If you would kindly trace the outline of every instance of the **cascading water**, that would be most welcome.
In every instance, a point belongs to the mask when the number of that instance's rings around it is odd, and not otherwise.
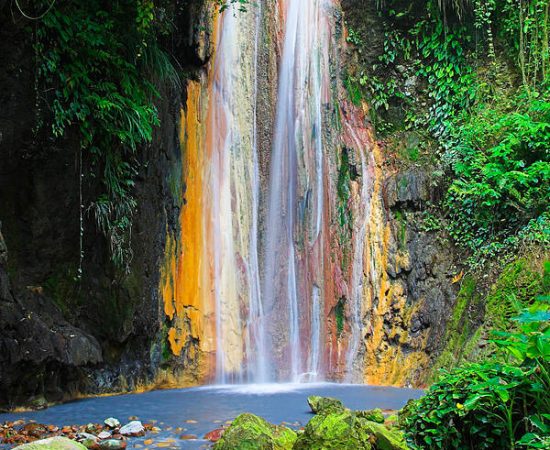
[[[205,369],[201,379],[221,383],[253,383],[313,381],[328,377],[361,379],[360,342],[363,338],[364,255],[370,193],[367,155],[368,135],[355,135],[354,127],[364,122],[359,110],[341,103],[342,84],[337,70],[340,33],[338,0],[280,0],[276,5],[262,2],[251,3],[243,13],[233,4],[218,16],[214,28],[215,53],[199,81],[190,83],[180,133],[184,157],[184,200],[181,207],[181,234],[167,242],[167,263],[162,272],[162,290],[167,318],[171,321],[168,336],[172,351]],[[341,223],[342,211],[351,208],[350,200],[340,199],[339,165],[343,146],[361,161],[360,181],[349,187],[359,198],[351,223]],[[264,68],[266,56],[279,55],[277,70]],[[278,75],[276,91],[270,84]]]
[[[277,110],[271,159],[265,253],[263,293],[264,309],[270,322],[269,343],[274,352],[268,372],[272,378],[298,381],[300,375],[305,371],[317,374],[320,356],[310,354],[308,368],[304,363],[303,329],[300,325],[306,317],[310,317],[310,352],[319,353],[321,299],[322,291],[322,249],[316,253],[317,262],[307,268],[299,264],[298,258],[305,259],[304,253],[312,250],[297,249],[297,243],[308,244],[306,219],[297,214],[310,195],[314,200],[313,214],[309,221],[313,229],[312,247],[321,245],[323,206],[322,97],[321,83],[328,81],[321,67],[321,51],[329,46],[322,47],[322,15],[326,5],[320,0],[288,0],[286,9],[284,42],[279,75]],[[310,303],[299,297],[304,296],[309,292]],[[298,273],[300,267],[307,273]]]
[[[210,247],[212,283],[216,316],[216,382],[221,383],[246,381],[262,371],[254,367],[254,355],[262,353],[261,332],[254,327],[255,318],[262,316],[259,287],[258,246],[258,215],[259,185],[255,123],[256,64],[254,58],[244,58],[248,53],[257,54],[257,41],[252,44],[244,42],[247,32],[257,33],[259,10],[255,9],[241,14],[229,8],[218,21],[219,42],[214,65],[207,120],[207,153],[210,158],[207,189],[210,195],[207,202],[210,212],[207,225]],[[245,318],[241,308],[244,300],[249,302],[249,315]],[[247,355],[250,359],[248,368],[244,361]],[[249,329],[245,330],[244,323],[245,319]]]

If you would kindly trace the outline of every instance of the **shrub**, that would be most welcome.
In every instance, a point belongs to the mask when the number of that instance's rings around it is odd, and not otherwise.
[[[501,332],[496,333],[494,342],[507,356],[507,363],[488,362],[483,364],[470,364],[442,374],[440,380],[430,388],[426,396],[408,405],[401,413],[400,420],[405,430],[408,443],[414,449],[486,449],[549,448],[550,442],[550,357],[550,306],[548,298],[540,298],[536,303],[515,319],[518,323],[518,331],[513,333]]]

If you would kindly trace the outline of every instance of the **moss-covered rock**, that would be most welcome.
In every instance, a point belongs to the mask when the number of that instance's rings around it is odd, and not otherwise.
[[[344,411],[339,413],[333,413],[325,415],[317,415],[310,420],[303,433],[299,435],[297,440],[292,450],[320,450],[324,449],[353,450],[360,449],[365,450],[369,450],[373,449],[368,430],[363,429],[365,421],[356,417],[356,415],[348,411]]]
[[[374,422],[382,424],[384,423],[385,419],[381,409],[377,408],[377,409],[357,411],[356,412],[357,417],[363,418],[363,419]]]
[[[364,431],[370,433],[375,439],[375,448],[378,450],[408,450],[403,434],[397,429],[389,429],[382,424],[370,421],[364,421],[363,426]]]
[[[297,437],[296,433],[291,429],[281,426],[276,426],[269,423],[262,418],[251,414],[242,414],[235,419],[231,425],[225,432],[220,440],[214,446],[214,450],[288,450],[292,449]]]
[[[345,409],[343,403],[339,400],[334,398],[328,397],[313,396],[309,396],[307,400],[312,412],[316,414],[325,414],[343,412]]]
[[[22,450],[87,450],[85,446],[77,442],[67,438],[58,436],[36,441],[26,444],[15,447],[15,449]]]

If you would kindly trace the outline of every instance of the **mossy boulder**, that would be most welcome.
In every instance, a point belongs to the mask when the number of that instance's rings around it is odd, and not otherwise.
[[[316,414],[326,414],[343,412],[345,409],[343,403],[339,400],[334,398],[328,397],[313,396],[309,396],[307,400],[312,412]]]
[[[85,446],[77,442],[67,438],[58,436],[36,441],[26,444],[21,445],[14,448],[20,450],[87,450]]]
[[[297,440],[292,450],[319,450],[323,449],[354,450],[358,449],[365,450],[369,450],[373,449],[369,433],[364,428],[364,420],[357,418],[356,415],[348,411],[344,411],[339,413],[323,414],[317,415],[311,419],[305,428],[304,432],[299,435]]]
[[[224,433],[222,438],[215,444],[214,449],[217,450],[288,450],[292,449],[297,437],[296,433],[291,429],[281,426],[276,426],[269,423],[260,417],[246,413],[238,416]]]
[[[377,409],[368,410],[356,411],[356,416],[366,420],[382,424],[385,420],[385,418],[383,414],[381,409],[377,408]]]
[[[375,444],[374,448],[378,450],[408,450],[403,434],[398,429],[389,429],[382,424],[370,421],[363,420],[363,430],[373,436]]]
[[[368,450],[408,450],[401,431],[386,428],[383,424],[367,420],[361,416],[368,411],[353,412],[346,410],[337,413],[319,414],[312,418],[298,438],[292,450],[315,450],[330,449],[349,450],[353,449]],[[372,414],[375,418],[380,419],[377,414]]]

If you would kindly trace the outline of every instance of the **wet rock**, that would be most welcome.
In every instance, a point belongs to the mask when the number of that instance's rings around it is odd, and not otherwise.
[[[382,424],[384,423],[385,419],[381,409],[374,409],[370,410],[356,411],[356,416],[366,420]]]
[[[111,417],[106,419],[105,419],[104,423],[110,428],[113,429],[119,427],[120,427],[121,424],[119,420],[115,418]]]
[[[108,431],[103,431],[99,433],[98,436],[99,439],[107,439],[111,437],[111,433]]]
[[[145,433],[145,429],[141,422],[139,421],[132,421],[120,428],[119,433],[124,436],[143,436]]]
[[[115,439],[109,439],[105,440],[99,441],[99,448],[102,450],[120,450],[125,449],[127,445],[126,441]]]
[[[77,436],[77,440],[88,449],[97,449],[98,447],[98,437],[92,434],[83,432],[85,433],[78,433]]]
[[[251,414],[242,414],[235,419],[232,424],[224,433],[220,440],[214,446],[215,450],[253,449],[256,450],[288,450],[292,449],[297,436],[294,431],[286,427],[273,425],[261,418]]]
[[[195,440],[199,437],[197,435],[191,434],[185,434],[178,437],[182,440]]]
[[[42,424],[36,423],[29,423],[25,425],[20,429],[20,433],[26,435],[31,436],[37,438],[43,437],[48,431],[47,426]]]
[[[86,450],[86,447],[79,443],[70,439],[63,437],[58,436],[36,441],[26,444],[15,447],[15,449],[22,450]]]
[[[312,412],[316,414],[328,414],[334,412],[340,412],[345,410],[343,403],[339,400],[334,398],[328,397],[313,396],[309,396],[307,400]]]
[[[223,435],[226,429],[222,428],[218,428],[207,433],[203,438],[212,442],[216,442],[220,440]]]

